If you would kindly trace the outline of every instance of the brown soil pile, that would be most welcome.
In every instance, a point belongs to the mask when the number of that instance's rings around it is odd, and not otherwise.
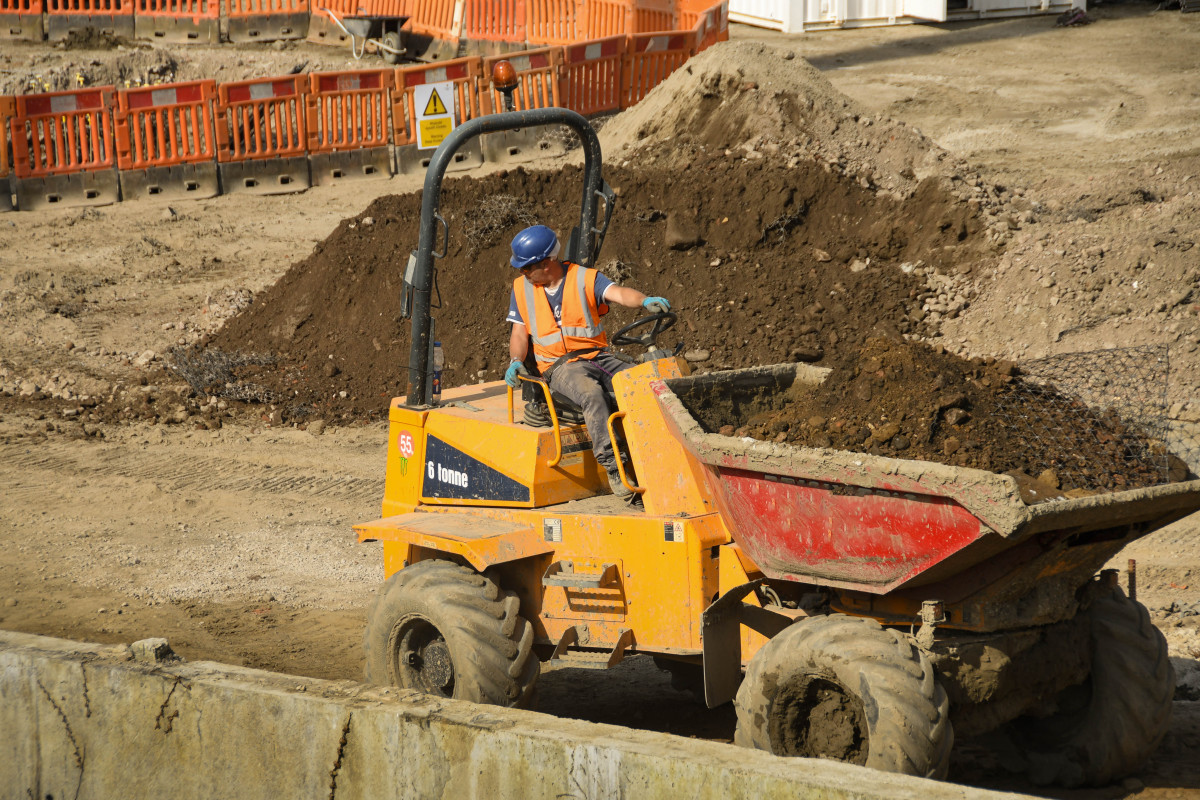
[[[693,148],[685,169],[609,169],[605,177],[621,194],[600,260],[601,269],[618,282],[668,297],[683,318],[665,344],[681,343],[701,368],[728,368],[819,357],[827,350],[856,349],[879,323],[902,333],[920,333],[921,304],[929,297],[921,273],[981,258],[972,235],[978,230],[974,211],[927,181],[907,203],[869,191],[812,161],[794,165],[774,158],[745,159]],[[278,361],[239,369],[238,379],[263,387],[287,420],[383,415],[390,397],[406,394],[410,322],[399,317],[402,275],[408,252],[418,244],[418,195],[379,198],[361,215],[348,221],[208,342],[209,351],[273,354]],[[582,171],[571,166],[558,173],[510,172],[446,183],[441,211],[451,225],[449,254],[438,263],[436,330],[447,354],[446,385],[498,379],[507,363],[508,325],[503,322],[514,272],[507,264],[510,237],[531,220],[544,221],[564,235],[577,220]],[[608,321],[610,330],[633,319],[632,312],[619,308]]]
[[[951,176],[955,160],[920,132],[894,119],[871,115],[833,87],[813,66],[790,50],[750,41],[734,41],[718,44],[697,55],[654,89],[642,102],[612,120],[601,133],[605,149],[619,159],[659,158],[673,165],[685,165],[690,157],[687,148],[648,154],[640,151],[664,142],[681,143],[718,151],[752,155],[778,154],[794,163],[814,161],[866,188],[910,198],[924,178]]]
[[[819,388],[796,383],[781,396],[765,397],[736,409],[702,397],[689,400],[689,407],[708,431],[812,447],[829,448],[935,462],[1015,475],[1027,501],[1034,502],[1060,497],[1154,485],[1186,477],[1186,468],[1161,450],[1160,438],[1112,413],[1101,414],[1058,392],[1054,387],[1026,381],[1015,364],[990,358],[967,360],[926,344],[885,337],[871,337],[861,349],[843,350],[824,364],[833,369]]]
[[[110,50],[120,46],[137,46],[125,38],[94,27],[87,27],[80,29],[71,29],[67,35],[57,46],[64,50]]]
[[[16,94],[76,90],[97,86],[115,86],[120,89],[171,83],[189,79],[183,72],[179,58],[172,52],[143,43],[132,43],[90,28],[70,32],[69,37],[57,45],[56,50],[33,55],[22,69],[7,71],[0,70],[0,92]],[[101,50],[117,50],[119,54],[111,58],[93,58],[83,61],[61,57],[56,51],[90,51],[94,53]],[[197,79],[212,75],[197,75]]]

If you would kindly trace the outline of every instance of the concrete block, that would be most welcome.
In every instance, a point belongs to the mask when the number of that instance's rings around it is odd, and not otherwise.
[[[884,773],[830,761],[787,759],[723,744],[434,698],[409,691],[295,677],[207,662],[146,664],[135,661],[131,647],[95,645],[0,631],[0,797],[142,798],[271,800],[312,797],[489,800],[540,798],[691,798],[719,800],[774,797],[861,800],[886,797],[913,800],[1012,800],[1014,796]]]

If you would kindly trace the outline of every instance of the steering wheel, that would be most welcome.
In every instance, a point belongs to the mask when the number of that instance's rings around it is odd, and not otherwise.
[[[654,313],[636,320],[617,331],[610,339],[611,345],[640,345],[649,349],[654,349],[656,338],[674,325],[677,315],[672,311]],[[638,336],[629,335],[631,331],[648,325],[654,325],[651,329]]]

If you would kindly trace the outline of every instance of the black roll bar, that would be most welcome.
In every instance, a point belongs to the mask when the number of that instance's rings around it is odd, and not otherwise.
[[[426,366],[430,349],[431,316],[430,307],[433,277],[433,265],[441,187],[445,172],[455,154],[465,143],[482,134],[557,124],[569,125],[580,137],[585,155],[585,168],[578,236],[570,238],[565,259],[590,267],[595,254],[599,196],[608,197],[606,213],[611,213],[611,195],[602,195],[601,150],[596,132],[583,116],[572,110],[554,107],[487,115],[473,119],[455,128],[435,151],[426,173],[421,207],[419,244],[411,274],[405,277],[412,287],[412,328],[409,364],[409,392],[406,404],[413,406],[424,404],[429,376]],[[443,242],[443,254],[448,243]]]

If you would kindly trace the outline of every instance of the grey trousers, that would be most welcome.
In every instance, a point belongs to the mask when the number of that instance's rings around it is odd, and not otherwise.
[[[615,452],[608,432],[607,419],[615,409],[615,402],[612,377],[616,373],[634,366],[606,352],[591,359],[581,359],[560,365],[552,371],[549,383],[551,390],[568,398],[582,408],[595,459],[607,471],[616,470]]]

